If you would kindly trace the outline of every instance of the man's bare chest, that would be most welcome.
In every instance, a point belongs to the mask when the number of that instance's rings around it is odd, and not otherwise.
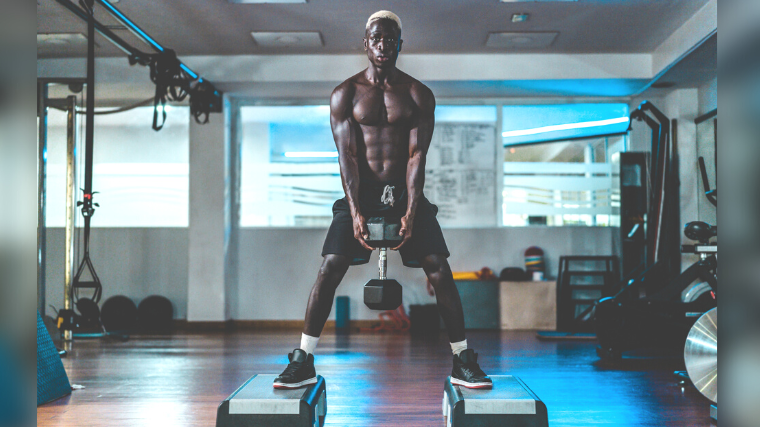
[[[391,90],[382,90],[378,88],[369,88],[356,94],[354,101],[353,112],[354,119],[360,124],[368,126],[384,126],[388,125],[401,126],[411,124],[416,110],[414,101],[407,91]]]

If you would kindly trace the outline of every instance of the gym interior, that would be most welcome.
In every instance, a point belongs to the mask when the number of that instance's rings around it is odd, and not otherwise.
[[[38,240],[37,426],[603,426],[708,426],[717,424],[717,0],[605,1],[438,0],[400,1],[296,0],[38,0],[37,9]],[[395,145],[378,127],[406,129],[406,138],[430,142],[421,164],[405,176],[424,177],[424,195],[433,206],[450,254],[439,271],[405,266],[393,241],[373,245],[369,263],[349,267],[326,306],[330,311],[312,354],[317,379],[303,387],[280,390],[271,386],[299,348],[312,287],[329,275],[322,253],[340,199],[352,191],[351,158],[368,164],[369,143]],[[454,323],[441,301],[449,275],[462,308],[467,347],[492,384],[480,391],[456,383],[452,370]],[[370,86],[385,96],[354,96],[346,123],[352,136],[342,136],[337,86],[353,76],[358,91]],[[427,87],[434,97],[434,114],[416,106],[408,124],[395,120],[404,110],[393,102],[419,102],[411,88]],[[395,54],[397,69],[418,83],[364,85],[371,70],[385,70]],[[367,219],[367,233],[398,239],[403,224]],[[382,126],[356,115],[365,101]],[[373,57],[376,36],[390,56]],[[394,31],[377,36],[378,21]],[[368,19],[381,9],[395,13]],[[424,231],[416,221],[410,235]]]

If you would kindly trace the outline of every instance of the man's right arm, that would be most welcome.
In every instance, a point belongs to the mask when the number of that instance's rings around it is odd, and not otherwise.
[[[371,249],[364,240],[369,236],[366,226],[366,220],[362,215],[358,205],[359,175],[356,140],[357,125],[353,118],[353,96],[354,88],[345,81],[333,91],[330,104],[330,119],[333,136],[337,147],[342,184],[353,220],[354,230],[354,236],[366,249]]]

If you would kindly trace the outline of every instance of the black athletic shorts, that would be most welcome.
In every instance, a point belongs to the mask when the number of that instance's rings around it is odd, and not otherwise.
[[[435,254],[443,255],[447,257],[450,255],[439,224],[436,218],[438,208],[430,202],[423,196],[418,204],[412,229],[412,237],[399,250],[404,265],[408,267],[421,268],[421,259],[428,255]],[[353,223],[348,202],[343,198],[336,201],[333,206],[333,220],[327,234],[321,255],[334,254],[346,256],[351,259],[351,265],[368,264],[371,252],[365,248],[354,238]],[[401,209],[394,209],[394,213],[379,211],[360,206],[361,214],[367,219],[374,216],[383,216],[399,218]],[[405,211],[405,203],[398,206]],[[405,196],[405,191],[399,194]],[[402,197],[395,200],[404,200]]]

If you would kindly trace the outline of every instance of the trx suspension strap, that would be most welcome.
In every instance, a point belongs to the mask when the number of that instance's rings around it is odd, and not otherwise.
[[[177,58],[176,53],[170,49],[166,49],[153,55],[150,62],[150,78],[155,84],[154,109],[153,123],[152,128],[156,131],[160,131],[166,120],[166,116],[165,105],[167,100],[174,101],[182,101],[189,95],[184,87],[189,79],[189,77],[181,67],[181,63]],[[160,125],[158,119],[159,104],[161,107],[162,119]]]
[[[92,301],[98,304],[102,291],[101,282],[90,259],[89,250],[91,219],[98,204],[93,202],[93,196],[96,192],[92,192],[93,158],[94,108],[95,95],[94,89],[94,73],[95,67],[94,40],[95,34],[93,8],[94,0],[80,0],[80,4],[88,15],[88,39],[86,111],[85,146],[85,153],[83,200],[76,204],[81,207],[81,212],[84,219],[84,227],[83,258],[79,266],[73,281],[72,290],[74,301],[78,302],[78,289],[88,288],[93,290]],[[82,280],[82,275],[86,268],[90,274],[91,280]]]

